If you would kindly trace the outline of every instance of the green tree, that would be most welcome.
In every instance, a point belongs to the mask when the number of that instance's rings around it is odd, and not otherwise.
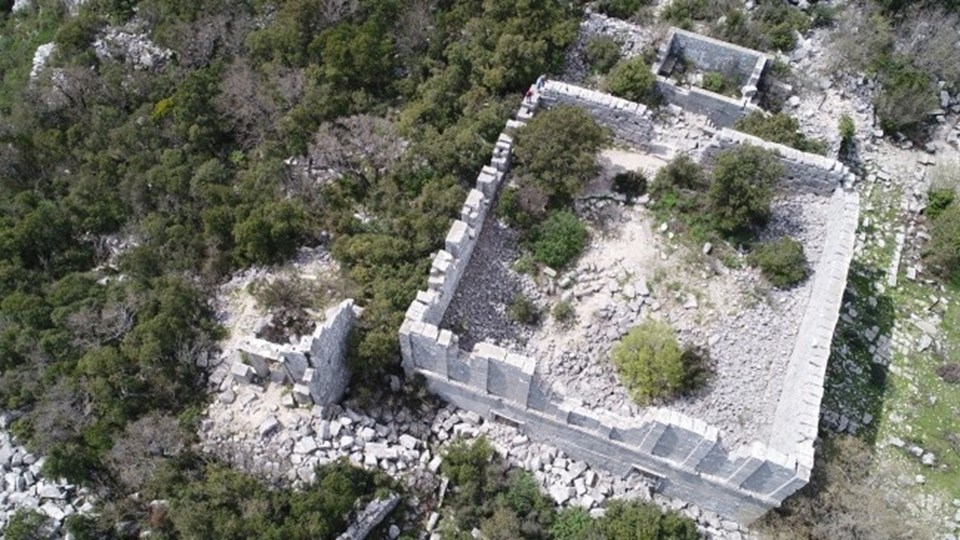
[[[759,147],[747,145],[719,153],[715,159],[712,182],[708,194],[710,209],[718,230],[726,234],[736,234],[745,232],[751,228],[765,224],[769,216],[773,190],[782,173],[782,168],[776,155]]]
[[[601,522],[604,540],[698,540],[700,536],[693,521],[674,512],[663,513],[651,503],[640,501],[623,501],[617,500],[610,504]]]
[[[612,349],[611,356],[621,380],[636,403],[645,404],[673,397],[682,391],[685,373],[682,357],[683,352],[672,329],[665,322],[649,319],[632,329]]]
[[[612,94],[625,99],[641,103],[651,107],[659,106],[661,99],[657,86],[657,80],[650,67],[641,56],[622,60],[613,67],[606,80],[606,88]]]
[[[514,153],[515,159],[514,176],[521,185],[530,184],[540,189],[548,198],[550,208],[566,205],[599,170],[596,157],[599,150],[610,142],[610,136],[607,130],[599,125],[583,110],[575,107],[561,106],[540,113],[518,132]]]

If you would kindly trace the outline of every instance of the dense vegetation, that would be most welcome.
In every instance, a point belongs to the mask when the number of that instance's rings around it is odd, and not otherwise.
[[[620,379],[635,402],[645,405],[665,401],[696,389],[705,382],[708,375],[708,361],[706,352],[698,349],[681,347],[672,328],[665,322],[649,319],[631,329],[612,349],[611,357]]]
[[[0,406],[20,413],[14,431],[34,450],[47,456],[46,473],[122,492],[127,488],[106,456],[128,437],[129,426],[146,417],[190,422],[204,399],[204,363],[223,331],[216,326],[208,301],[217,283],[239,267],[283,261],[301,245],[316,244],[327,235],[366,311],[352,356],[359,374],[374,381],[397,364],[396,329],[416,289],[424,287],[430,255],[442,242],[443,234],[523,89],[541,73],[557,70],[577,28],[576,7],[553,1],[456,0],[434,5],[416,0],[315,3],[297,1],[89,2],[71,17],[59,1],[40,0],[25,12],[0,19],[3,79],[0,94],[0,184],[4,208],[0,232]],[[97,57],[91,45],[107,26],[123,24],[135,14],[140,27],[159,46],[173,50],[172,60],[142,70],[117,57]],[[33,49],[52,38],[58,49],[34,84],[26,85]],[[334,174],[334,183],[287,161],[291,156]],[[190,489],[171,493],[173,507]]]
[[[747,145],[718,153],[715,157],[711,173],[682,153],[660,170],[649,188],[654,199],[654,209],[661,217],[678,219],[690,229],[696,239],[705,239],[714,234],[729,238],[747,237],[765,224],[769,216],[773,193],[783,169],[774,154],[759,147]]]
[[[502,190],[497,208],[498,215],[521,233],[521,241],[537,262],[559,270],[574,262],[586,245],[588,234],[586,226],[570,209],[575,198],[590,179],[594,178],[599,171],[597,154],[611,139],[610,133],[579,107],[559,107],[541,112],[516,134],[515,159],[511,185]]]
[[[444,537],[456,540],[474,538],[469,532],[477,527],[488,540],[540,539],[545,540],[694,540],[700,538],[693,521],[674,512],[663,513],[652,504],[635,500],[628,502],[618,501],[610,503],[603,518],[593,519],[584,509],[573,507],[557,512],[552,501],[542,493],[531,473],[515,469],[508,469],[500,456],[496,454],[484,438],[471,442],[457,441],[448,448],[440,470],[450,478],[451,491],[444,508],[440,529]]]

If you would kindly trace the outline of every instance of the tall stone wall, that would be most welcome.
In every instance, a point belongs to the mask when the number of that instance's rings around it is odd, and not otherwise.
[[[667,409],[648,409],[642,417],[626,417],[608,412],[585,409],[578,401],[550,395],[535,369],[535,360],[487,343],[478,343],[472,352],[460,351],[455,334],[430,324],[407,320],[400,330],[401,347],[409,369],[426,377],[430,390],[462,408],[480,413],[490,419],[513,425],[534,439],[549,442],[575,458],[624,476],[635,471],[645,475],[656,483],[658,492],[694,503],[703,508],[745,523],[751,522],[808,482],[810,468],[798,466],[797,459],[758,443],[730,452],[721,445],[718,429],[698,420]]]
[[[784,385],[775,415],[769,445],[779,451],[797,456],[800,464],[812,469],[814,457],[813,443],[817,437],[820,409],[832,339],[842,303],[849,267],[855,244],[859,212],[859,197],[857,193],[839,190],[832,196],[830,214],[835,218],[827,233],[822,255],[813,276],[814,282],[810,299],[798,333],[798,340],[792,352],[784,380],[790,383]]]
[[[837,160],[814,154],[802,152],[784,145],[769,142],[757,137],[729,129],[721,129],[704,150],[704,158],[711,161],[721,151],[728,150],[744,144],[748,144],[761,147],[776,153],[784,170],[783,181],[788,188],[817,194],[829,197],[838,187],[849,186],[855,181],[855,175],[843,164]]]
[[[237,381],[250,382],[253,377],[267,378],[281,384],[294,384],[294,395],[299,402],[324,405],[338,402],[343,396],[349,383],[350,374],[346,364],[347,338],[356,321],[358,310],[353,300],[346,300],[327,311],[324,320],[318,324],[311,335],[304,336],[298,344],[278,344],[252,337],[244,339],[238,348],[240,358],[231,371]]]
[[[641,146],[649,142],[652,131],[651,114],[647,107],[641,104],[592,90],[555,81],[548,81],[542,90],[539,99],[540,105],[550,108],[560,105],[569,105],[581,107],[591,115],[598,123],[611,129],[615,136],[622,141]]]

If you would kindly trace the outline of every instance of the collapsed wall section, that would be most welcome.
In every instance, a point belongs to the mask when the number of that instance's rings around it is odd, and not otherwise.
[[[828,229],[822,255],[813,276],[814,282],[810,299],[798,332],[798,339],[791,354],[784,380],[790,383],[784,385],[775,415],[769,445],[779,451],[797,456],[800,464],[812,469],[814,458],[814,442],[818,434],[819,416],[832,340],[842,304],[847,277],[855,245],[860,203],[858,193],[838,190],[831,199],[830,215],[835,216],[832,226]]]
[[[713,160],[718,153],[746,144],[757,146],[776,153],[783,168],[783,182],[786,187],[797,191],[813,193],[828,197],[832,195],[837,188],[851,186],[855,180],[855,176],[847,166],[837,160],[814,154],[806,153],[781,144],[773,143],[760,138],[730,129],[722,129],[714,137],[704,151],[703,157],[708,161]]]
[[[346,350],[348,336],[355,324],[359,311],[351,298],[326,311],[324,320],[318,324],[311,335],[302,337],[298,344],[278,344],[254,337],[245,338],[238,347],[239,358],[230,371],[236,381],[250,383],[255,377],[268,379],[279,384],[293,384],[293,395],[300,404],[310,403],[324,405],[338,402],[343,397],[349,382],[350,374],[346,364]]]

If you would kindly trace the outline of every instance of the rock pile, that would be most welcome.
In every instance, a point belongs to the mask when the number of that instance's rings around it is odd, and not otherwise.
[[[71,515],[79,513],[88,513],[94,510],[94,499],[88,490],[62,481],[54,481],[42,477],[41,472],[44,458],[35,456],[14,442],[6,430],[7,417],[3,415],[0,427],[0,469],[2,473],[0,497],[0,531],[4,528],[12,515],[19,510],[34,510],[48,517],[50,532],[56,536],[62,529],[65,519]]]

